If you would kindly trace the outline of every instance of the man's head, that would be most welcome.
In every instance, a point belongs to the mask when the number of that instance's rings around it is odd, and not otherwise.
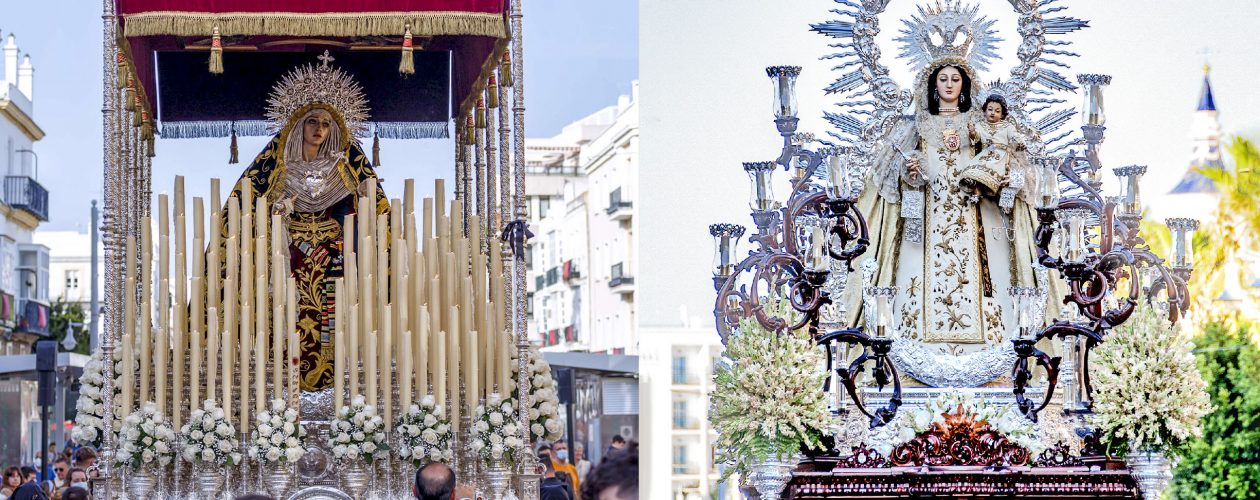
[[[37,471],[33,467],[27,466],[23,466],[21,469],[22,479],[23,477],[23,483],[36,480]]]
[[[568,451],[568,446],[566,442],[561,440],[555,441],[552,449],[553,451],[552,455],[559,461],[563,463],[567,462],[569,458]]]
[[[447,465],[439,462],[434,462],[426,465],[417,471],[413,490],[417,499],[422,500],[450,500],[455,488],[455,474]]]
[[[638,498],[638,443],[632,443],[621,452],[613,453],[606,457],[600,465],[590,471],[586,480],[582,482],[582,489],[581,496],[583,500],[630,500]]]
[[[90,500],[90,495],[87,489],[80,487],[71,487],[64,491],[61,496],[62,500]]]
[[[538,461],[542,464],[545,469],[544,474],[544,478],[551,478],[555,477],[555,467],[549,455],[540,453],[538,456]]]
[[[579,442],[574,444],[574,463],[579,462],[585,458],[584,448],[583,444]]]
[[[613,436],[611,443],[612,447],[619,449],[624,449],[626,445],[626,441],[622,436],[618,434]]]
[[[70,484],[81,483],[87,484],[88,480],[88,474],[83,469],[75,467],[76,468],[71,468],[68,474]]]
[[[58,457],[53,463],[53,470],[58,480],[64,481],[69,471],[69,462],[63,457]]]
[[[91,446],[82,446],[74,454],[74,462],[77,467],[82,468],[86,470],[95,464],[97,457],[96,451]]]

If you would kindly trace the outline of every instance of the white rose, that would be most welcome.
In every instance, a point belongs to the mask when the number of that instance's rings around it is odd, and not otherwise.
[[[538,436],[543,436],[545,432],[543,425],[535,423],[531,425],[531,431],[533,435]]]
[[[475,424],[476,430],[483,433],[489,431],[489,424],[482,419]]]
[[[411,425],[413,426],[408,426],[409,428],[407,433],[411,436],[413,437],[418,436],[421,432],[421,428],[418,426]]]
[[[535,408],[529,408],[528,413],[528,420],[533,421],[539,418],[540,414],[539,410]]]
[[[200,455],[202,460],[207,462],[211,461],[215,458],[215,454],[214,450],[208,448],[201,451]]]
[[[287,459],[289,463],[297,462],[304,454],[304,450],[298,447],[289,448],[285,453]]]
[[[293,409],[286,409],[284,412],[284,416],[286,420],[295,420],[297,416],[297,411]]]
[[[357,459],[360,454],[358,446],[347,446],[345,450],[345,456],[351,459]]]
[[[281,455],[280,451],[276,448],[270,448],[265,455],[267,460],[270,462],[274,462],[278,461]]]
[[[430,461],[435,462],[442,461],[443,457],[441,452],[435,448],[430,451],[429,457]]]
[[[213,429],[215,426],[215,420],[211,415],[207,415],[202,417],[201,421],[201,425],[202,429]]]
[[[200,440],[204,437],[204,433],[200,430],[192,430],[189,434],[190,438],[195,441]]]
[[[505,402],[501,404],[501,409],[503,413],[511,413],[512,411],[512,406],[511,402]]]
[[[501,445],[503,442],[503,437],[497,434],[491,434],[488,439],[492,445]]]
[[[365,397],[362,395],[355,395],[352,399],[352,405],[356,406],[360,406],[365,404]]]
[[[284,400],[276,398],[271,401],[271,407],[273,412],[279,412],[284,409],[285,409],[286,403]]]
[[[360,448],[364,454],[372,452],[376,450],[376,446],[374,443],[366,442],[360,445]]]
[[[216,433],[221,436],[227,436],[231,433],[231,429],[229,425],[225,422],[220,422],[215,428]]]
[[[269,419],[268,413],[264,411],[265,412],[259,412],[255,417],[256,421],[259,422],[267,422]]]
[[[159,453],[165,454],[170,452],[169,446],[164,442],[157,442],[155,446],[155,450]]]
[[[366,437],[365,433],[360,431],[361,432],[354,432],[352,435],[353,440],[358,441],[363,441],[367,438]]]
[[[432,429],[426,430],[422,433],[422,437],[423,441],[431,445],[436,445],[438,440],[437,435]]]
[[[212,414],[215,420],[220,420],[225,417],[225,413],[223,409],[217,407],[212,410]]]
[[[503,424],[504,419],[502,414],[496,412],[489,415],[489,422],[493,425],[498,426]]]
[[[275,428],[279,428],[281,427],[283,422],[280,416],[278,415],[273,415],[271,419],[271,425]]]
[[[272,434],[270,440],[273,445],[277,445],[281,444],[284,440],[283,436],[277,433],[278,434]]]
[[[150,436],[145,436],[143,439],[143,443],[147,446],[152,445],[153,441],[152,437]]]
[[[433,407],[435,404],[435,399],[433,395],[427,395],[421,398],[421,405],[427,407]]]
[[[260,436],[269,436],[273,433],[274,429],[270,425],[266,423],[259,424],[257,429]]]
[[[474,451],[479,451],[485,448],[486,445],[484,441],[478,438],[473,441],[473,447]]]
[[[287,436],[292,435],[296,429],[293,423],[285,422],[283,425],[283,433]]]
[[[549,433],[555,433],[561,431],[561,425],[559,420],[552,418],[548,418],[545,424],[546,428]]]
[[[345,445],[337,445],[333,447],[333,452],[334,456],[339,457],[343,456],[345,453]]]
[[[227,440],[222,440],[216,446],[219,451],[224,452],[230,451],[231,449],[235,447],[233,443]]]

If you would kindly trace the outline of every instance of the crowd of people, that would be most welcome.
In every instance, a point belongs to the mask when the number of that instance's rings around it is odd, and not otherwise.
[[[76,446],[72,443],[68,443],[64,450],[59,453],[51,446],[47,453],[51,459],[42,475],[35,465],[7,467],[3,472],[3,482],[0,486],[0,500],[90,500],[89,474],[98,459],[95,450],[89,446]]]
[[[541,443],[535,448],[539,461],[545,469],[539,495],[541,500],[632,500],[638,498],[638,446],[636,442],[627,443],[621,436],[614,436],[599,465],[585,459],[584,447],[579,443],[570,457],[567,442]],[[98,458],[95,450],[89,446],[68,447],[51,460],[48,474],[42,474],[33,466],[9,467],[3,471],[3,482],[0,488],[0,500],[90,500],[89,472]],[[416,471],[413,492],[418,500],[476,500],[472,486],[456,484],[455,472],[443,463],[431,463]],[[265,495],[246,495],[236,500],[271,500]]]

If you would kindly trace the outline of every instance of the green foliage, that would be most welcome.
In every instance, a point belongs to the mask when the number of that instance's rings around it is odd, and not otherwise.
[[[1228,328],[1219,323],[1210,323],[1196,343],[1198,349],[1197,364],[1207,383],[1214,410],[1202,419],[1203,437],[1189,441],[1175,470],[1171,492],[1175,498],[1260,498],[1260,349],[1250,339],[1250,324],[1234,329]]]
[[[87,326],[88,314],[81,304],[74,302],[68,302],[59,298],[51,306],[49,322],[50,335],[58,342],[59,351],[90,355],[90,334]],[[72,350],[67,352],[61,344],[67,334],[70,323],[78,325],[72,329],[77,346]]]
[[[1234,162],[1234,169],[1198,169],[1200,173],[1213,181],[1220,197],[1214,217],[1203,221],[1193,240],[1195,270],[1188,284],[1192,303],[1191,307],[1199,321],[1214,321],[1229,315],[1229,311],[1222,311],[1214,299],[1223,291],[1225,272],[1205,272],[1205,270],[1222,270],[1231,259],[1237,258],[1239,249],[1256,249],[1260,244],[1255,235],[1260,235],[1260,152],[1250,140],[1234,137],[1225,149]],[[1143,237],[1153,234],[1144,228]]]

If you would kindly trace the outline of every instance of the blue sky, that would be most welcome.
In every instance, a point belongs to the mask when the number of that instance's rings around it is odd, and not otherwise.
[[[16,34],[21,52],[30,54],[35,68],[35,119],[48,136],[34,145],[40,159],[40,183],[50,190],[50,221],[40,227],[46,230],[87,229],[90,199],[100,199],[102,181],[101,94],[101,1],[70,0],[53,2],[4,2],[0,35]],[[629,93],[632,81],[638,78],[638,0],[602,0],[594,3],[575,0],[534,0],[525,2],[524,28],[527,113],[526,130],[529,137],[550,137],[565,124],[615,102],[619,95]],[[223,178],[224,190],[238,177],[245,164],[227,165],[228,139],[158,140],[154,171],[153,192],[170,191],[175,174],[186,176],[188,197],[207,195],[210,176]],[[417,179],[418,195],[428,195],[433,177],[452,175],[453,142],[446,140],[382,141],[382,179],[399,181],[409,176]],[[239,141],[241,161],[247,161],[261,149],[265,138],[243,138]]]

